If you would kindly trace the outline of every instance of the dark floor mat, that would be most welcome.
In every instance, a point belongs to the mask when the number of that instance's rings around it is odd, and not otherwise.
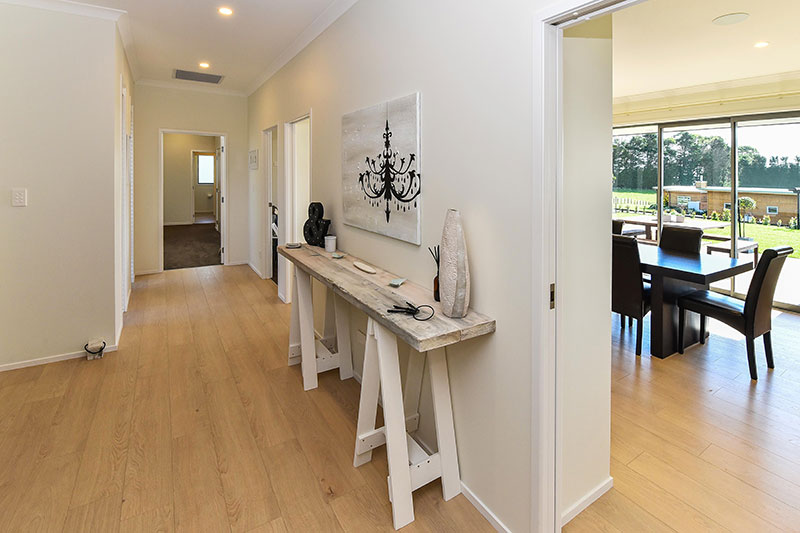
[[[164,226],[164,266],[165,270],[220,264],[220,235],[213,224],[196,224],[192,225]]]

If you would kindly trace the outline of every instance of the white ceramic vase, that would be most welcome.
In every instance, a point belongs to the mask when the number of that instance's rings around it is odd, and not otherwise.
[[[439,273],[439,290],[443,313],[448,317],[457,318],[463,318],[468,312],[470,297],[470,277],[465,239],[459,211],[454,209],[449,209],[446,215],[441,242]]]

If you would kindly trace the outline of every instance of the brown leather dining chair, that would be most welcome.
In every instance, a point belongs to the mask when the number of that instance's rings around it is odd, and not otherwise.
[[[624,322],[625,317],[637,320],[636,356],[641,355],[643,331],[643,319],[650,310],[650,288],[642,280],[641,264],[637,242],[635,237],[616,235],[612,235],[612,311],[621,315],[620,320]]]
[[[701,318],[700,342],[705,343],[706,317],[714,318],[726,324],[745,336],[747,355],[751,379],[758,380],[755,359],[755,339],[763,335],[766,358],[768,368],[774,368],[771,340],[771,314],[774,295],[779,276],[786,259],[794,251],[789,245],[773,249],[769,249],[764,252],[753,275],[748,292],[744,301],[707,290],[696,291],[678,299],[679,315],[679,353],[685,352],[683,344],[686,310],[700,314]]]
[[[692,254],[700,254],[701,248],[703,230],[699,228],[689,227],[682,227],[667,225],[663,225],[661,232],[659,247],[662,249],[681,253]]]

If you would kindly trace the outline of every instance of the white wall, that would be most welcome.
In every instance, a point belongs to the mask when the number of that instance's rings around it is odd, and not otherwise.
[[[436,270],[426,248],[439,242],[446,208],[460,208],[464,220],[473,284],[473,307],[497,319],[497,333],[449,348],[448,357],[463,482],[514,532],[530,529],[531,503],[530,459],[531,455],[531,262],[532,88],[533,9],[538,6],[527,0],[504,0],[493,3],[413,0],[398,2],[360,1],[249,98],[249,149],[261,149],[263,130],[279,123],[279,154],[285,144],[283,124],[312,111],[312,199],[322,201],[342,249],[429,287]],[[423,177],[422,246],[416,246],[343,225],[341,188],[341,115],[417,91],[421,92],[421,172]],[[263,246],[263,172],[251,170],[251,237],[256,246]],[[285,214],[286,184],[279,182],[277,202]],[[430,410],[424,410],[422,423],[430,437]],[[354,322],[363,329],[363,318],[353,312]],[[284,175],[285,163],[281,159],[279,177]]]
[[[612,52],[611,39],[564,38],[563,47],[563,107],[564,111],[562,208],[558,263],[558,385],[561,416],[561,455],[562,475],[560,481],[561,513],[567,519],[609,488],[611,351],[610,274],[611,256],[610,208],[611,204]]]
[[[164,225],[187,224],[192,224],[194,212],[211,212],[213,205],[213,199],[207,199],[207,192],[213,192],[213,186],[197,186],[196,181],[195,167],[192,151],[214,152],[216,145],[216,137],[208,136],[181,134],[165,134],[163,147],[164,167]],[[197,195],[202,195],[202,204],[198,204]]]
[[[227,167],[227,181],[228,241],[226,245],[226,259],[228,263],[246,263],[249,257],[248,216],[247,132],[247,100],[241,97],[136,84],[135,185],[135,266],[137,274],[158,271],[160,265],[159,248],[159,234],[162,230],[159,223],[159,128],[185,131],[226,133]]]
[[[115,22],[14,5],[0,4],[0,64],[2,68],[2,97],[0,101],[0,237],[0,365],[81,351],[85,342],[92,337],[103,337],[112,345],[115,337],[115,208],[118,204],[115,200],[115,106],[120,80],[115,75]],[[29,204],[26,208],[10,208],[11,188],[27,187]]]

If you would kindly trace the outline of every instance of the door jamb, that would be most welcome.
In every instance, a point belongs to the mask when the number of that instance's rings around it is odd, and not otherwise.
[[[533,352],[541,356],[532,358],[531,373],[532,396],[531,423],[531,531],[559,532],[562,526],[560,498],[561,460],[561,403],[558,398],[558,345],[555,308],[560,299],[556,273],[558,248],[561,244],[560,219],[563,214],[558,207],[563,189],[562,102],[562,34],[565,27],[645,1],[639,0],[560,0],[534,14],[533,94],[534,124],[532,211],[531,223],[534,239],[532,249],[532,313],[531,344]],[[554,292],[551,301],[551,286]]]
[[[228,169],[227,158],[228,132],[199,131],[159,128],[158,133],[159,174],[158,191],[158,224],[159,272],[164,272],[164,240],[163,236],[164,220],[164,134],[181,134],[220,137],[220,142],[223,149],[220,155],[221,159],[220,194],[222,198],[221,205],[220,221],[222,226],[220,234],[221,246],[225,251],[222,255],[223,266],[229,264],[227,247],[229,231],[227,201],[227,185]]]

